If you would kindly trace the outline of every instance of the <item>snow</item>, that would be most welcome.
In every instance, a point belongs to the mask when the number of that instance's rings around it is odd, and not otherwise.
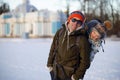
[[[51,47],[52,38],[44,38],[34,39],[30,39],[10,38],[0,38],[0,80],[51,80],[48,69],[46,67],[47,60],[49,53],[50,45]],[[87,71],[84,80],[120,80],[120,57],[119,59],[120,53],[120,40],[114,41],[108,38],[106,40],[106,45],[105,43],[104,48],[105,52],[102,52],[102,50],[98,53],[96,54],[95,58],[91,64],[90,68]]]

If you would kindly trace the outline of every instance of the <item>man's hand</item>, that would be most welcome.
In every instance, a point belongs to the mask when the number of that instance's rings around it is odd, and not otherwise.
[[[72,74],[71,79],[71,80],[75,80]]]
[[[71,80],[75,80],[72,74]],[[84,79],[80,79],[78,80],[82,80]]]
[[[53,70],[53,67],[47,67],[50,72]]]

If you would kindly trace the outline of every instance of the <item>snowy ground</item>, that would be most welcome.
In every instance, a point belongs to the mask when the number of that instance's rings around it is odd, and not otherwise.
[[[1,38],[0,41],[0,80],[50,80],[50,76],[48,70],[46,69],[46,65],[49,52],[50,47],[52,40],[53,39],[7,39],[9,38],[5,39]],[[104,47],[105,51],[106,52],[99,51],[101,52],[97,54],[89,69],[88,69],[84,80],[120,80],[120,42],[119,40],[114,41],[110,39],[106,39],[106,43]]]

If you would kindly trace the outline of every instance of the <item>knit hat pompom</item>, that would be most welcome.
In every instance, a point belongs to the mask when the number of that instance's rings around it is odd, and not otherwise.
[[[111,22],[107,20],[105,21],[104,22],[104,26],[105,26],[107,30],[111,30],[113,27]]]

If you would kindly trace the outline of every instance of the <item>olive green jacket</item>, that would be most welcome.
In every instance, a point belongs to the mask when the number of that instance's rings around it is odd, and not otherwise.
[[[68,35],[68,32],[64,24],[63,26],[60,30],[59,29],[56,33],[53,40],[50,51],[48,59],[47,66],[50,67],[50,66],[54,68],[54,63],[55,64],[59,64],[63,66],[65,71],[67,75],[67,76],[71,77],[73,74],[73,76],[75,79],[76,80],[81,79],[83,78],[86,71],[89,68],[90,64],[90,50],[91,50],[89,42],[85,34],[85,30],[84,29],[80,29],[73,32]],[[78,36],[80,37],[78,45],[76,44],[76,40]],[[63,73],[59,71],[57,74],[58,76],[62,74]],[[63,30],[61,34],[60,31],[62,30]],[[56,69],[52,69],[54,70]]]

